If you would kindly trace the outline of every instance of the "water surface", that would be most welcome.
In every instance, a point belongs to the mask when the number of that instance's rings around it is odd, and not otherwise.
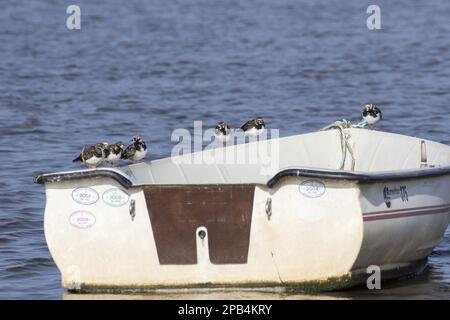
[[[102,141],[126,140],[135,133],[140,133],[150,145],[149,159],[168,156],[174,144],[169,139],[174,128],[192,128],[194,120],[202,120],[206,129],[222,119],[236,127],[257,115],[263,116],[270,128],[279,128],[282,136],[312,131],[341,118],[358,119],[363,103],[374,102],[382,107],[384,118],[377,129],[425,138],[449,144],[450,101],[450,2],[443,0],[419,1],[376,1],[382,11],[382,30],[369,31],[366,27],[368,1],[235,1],[231,0],[165,1],[110,1],[2,0],[0,15],[0,299],[59,299],[63,297],[59,273],[48,251],[43,233],[44,188],[33,183],[33,177],[39,173],[80,168],[70,163],[82,145]],[[450,282],[450,233],[430,257],[428,272],[417,278],[399,282],[382,291],[353,290],[325,295],[334,298],[449,298]],[[65,25],[67,5],[76,3],[82,8],[81,31],[68,31]],[[226,297],[264,298],[255,293],[225,293]],[[272,298],[306,298],[300,295],[265,294]],[[193,295],[185,298],[208,298],[208,294]],[[179,297],[166,295],[162,298]]]

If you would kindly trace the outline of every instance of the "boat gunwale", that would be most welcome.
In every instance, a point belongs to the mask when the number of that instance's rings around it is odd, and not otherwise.
[[[414,170],[381,171],[368,173],[360,172],[352,172],[340,170],[326,170],[303,168],[291,168],[282,170],[270,179],[266,184],[268,188],[272,188],[283,179],[289,177],[299,177],[320,178],[340,180],[346,180],[355,181],[361,183],[366,183],[397,180],[405,180],[441,176],[450,174],[450,166],[438,167],[422,168]]]
[[[134,185],[130,179],[124,175],[114,170],[106,169],[95,169],[93,170],[86,170],[69,172],[55,173],[43,174],[39,175],[34,178],[34,182],[37,184],[44,184],[50,182],[56,182],[78,180],[82,179],[99,178],[110,178],[114,180],[120,184],[124,188],[128,189]]]
[[[403,180],[442,176],[450,174],[450,165],[443,167],[436,167],[422,168],[414,170],[382,171],[374,172],[353,172],[341,170],[332,170],[305,168],[289,168],[281,170],[265,183],[268,188],[272,188],[285,178],[292,177],[301,177],[325,179],[346,180],[362,183],[366,183],[397,180]],[[57,173],[52,173],[39,175],[34,178],[34,182],[38,184],[85,179],[98,178],[111,178],[127,189],[134,187],[144,186],[189,185],[237,185],[244,184],[263,185],[265,184],[252,182],[228,183],[202,183],[188,184],[184,183],[176,184],[161,184],[157,183],[141,184],[136,184],[124,174],[115,170],[104,168],[99,169]]]

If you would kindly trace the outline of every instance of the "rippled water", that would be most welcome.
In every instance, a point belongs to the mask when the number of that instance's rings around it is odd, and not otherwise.
[[[384,121],[377,127],[382,130],[418,136],[449,144],[450,99],[450,2],[445,0],[417,1],[377,1],[382,13],[382,30],[369,31],[366,27],[368,1],[297,1],[293,0],[263,1],[204,0],[194,1],[120,1],[96,2],[84,0],[65,1],[49,0],[2,0],[0,13],[0,298],[34,298],[57,299],[62,298],[59,273],[48,252],[43,233],[44,190],[42,186],[32,184],[35,174],[76,168],[71,162],[81,145],[101,141],[127,140],[133,133],[140,133],[150,145],[150,158],[168,156],[174,144],[169,139],[174,128],[192,128],[194,120],[202,120],[207,128],[224,119],[236,127],[256,115],[263,115],[269,127],[279,128],[282,136],[312,131],[342,117],[358,119],[361,106],[369,101],[379,104],[384,111]],[[352,298],[379,297],[423,297],[450,298],[450,235],[448,229],[446,237],[430,258],[428,271],[420,277],[390,284],[388,289],[375,293],[364,290],[351,290],[326,296]],[[80,31],[68,31],[65,25],[67,5],[73,3],[81,6],[82,24]],[[262,297],[246,293],[234,293],[240,297]],[[276,294],[269,297],[287,298]]]

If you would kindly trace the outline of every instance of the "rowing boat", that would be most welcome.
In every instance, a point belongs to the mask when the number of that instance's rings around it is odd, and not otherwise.
[[[450,147],[440,143],[402,135],[365,129],[351,128],[345,130],[345,145],[339,130],[330,130],[235,145],[114,168],[103,168],[44,174],[36,177],[35,182],[45,184],[46,202],[44,223],[46,240],[53,258],[61,273],[63,287],[73,290],[152,290],[156,288],[237,287],[293,287],[321,289],[340,288],[365,282],[371,265],[379,267],[382,273],[382,280],[414,273],[424,266],[428,256],[443,237],[450,220]]]

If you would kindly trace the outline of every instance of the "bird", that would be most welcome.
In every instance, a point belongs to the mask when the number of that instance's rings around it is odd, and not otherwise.
[[[380,110],[376,105],[372,104],[366,104],[362,113],[363,119],[364,122],[371,128],[372,125],[376,123],[380,120],[382,119],[382,114]]]
[[[255,137],[261,134],[265,129],[265,125],[264,121],[262,117],[258,117],[255,119],[253,119],[246,122],[241,128],[241,130],[246,134],[244,135]]]
[[[74,164],[76,162],[82,162],[89,168],[95,168],[102,163],[105,157],[105,148],[109,145],[105,142],[101,143],[98,143],[94,145],[90,146],[84,147],[78,157],[73,160]]]
[[[135,163],[141,160],[145,157],[147,152],[147,148],[146,144],[139,135],[135,135],[132,139],[132,143],[126,148],[122,154],[121,158],[124,159],[128,159],[132,161]]]
[[[215,128],[215,137],[225,146],[226,143],[230,140],[231,132],[229,125],[224,122],[219,122]]]
[[[115,143],[110,145],[107,145],[105,149],[105,161],[109,163],[113,168],[117,162],[121,159],[123,151],[124,146],[122,142],[123,141],[119,141]]]

